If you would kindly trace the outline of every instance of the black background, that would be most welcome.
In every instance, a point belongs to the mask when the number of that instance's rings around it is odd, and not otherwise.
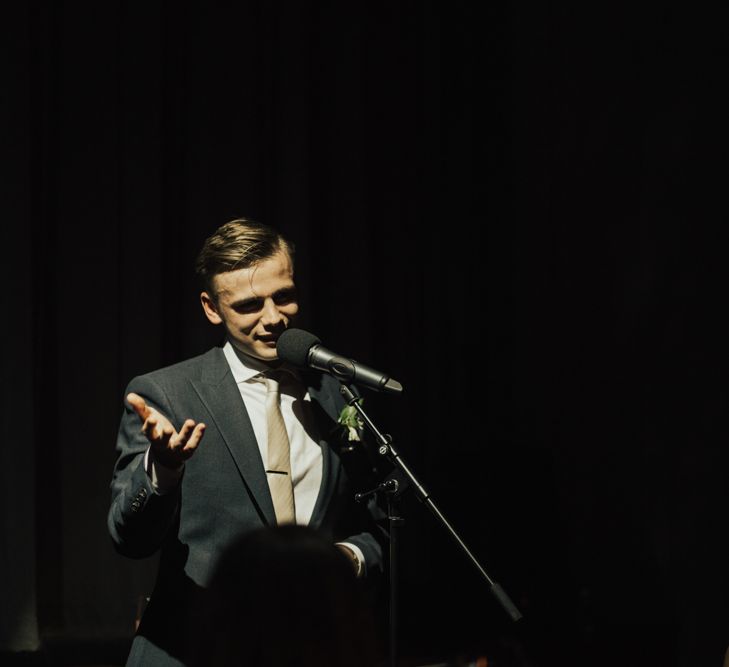
[[[401,649],[409,664],[486,654],[495,665],[718,665],[729,642],[726,516],[728,482],[725,294],[727,233],[727,12],[717,6],[637,3],[282,2],[35,2],[5,6],[2,106],[4,335],[2,481],[3,650],[44,648],[47,659],[62,663],[60,644],[103,648],[129,637],[138,597],[147,590],[154,563],[127,562],[114,554],[104,528],[122,390],[132,376],[204,351],[220,338],[201,314],[191,267],[202,240],[225,220],[246,215],[275,225],[295,241],[304,321],[328,347],[388,371],[406,387],[401,399],[368,394],[370,413],[395,442],[461,536],[525,614],[512,625],[456,546],[417,502],[406,500],[401,565]]]

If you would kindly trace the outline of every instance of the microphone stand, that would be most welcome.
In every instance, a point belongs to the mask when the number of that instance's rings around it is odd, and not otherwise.
[[[389,663],[391,667],[395,667],[397,663],[397,598],[398,583],[397,574],[397,555],[399,543],[399,530],[404,522],[397,509],[396,500],[408,485],[401,482],[397,477],[391,476],[371,491],[355,494],[355,501],[359,502],[380,492],[385,493],[387,500],[387,513],[389,529],[389,652],[390,659]]]
[[[430,495],[418,480],[393,446],[391,436],[381,433],[363,409],[357,397],[345,382],[340,382],[341,386],[340,391],[349,405],[355,408],[363,422],[378,442],[378,453],[386,458],[393,464],[396,472],[372,490],[366,493],[356,494],[355,500],[359,501],[368,496],[381,492],[387,493],[388,517],[390,529],[390,601],[390,639],[389,654],[391,667],[396,667],[397,653],[397,553],[399,540],[398,531],[405,520],[397,514],[396,497],[410,485],[420,499],[455,540],[465,555],[475,566],[485,580],[495,598],[513,621],[517,621],[523,616],[501,586],[491,578],[434,503]]]

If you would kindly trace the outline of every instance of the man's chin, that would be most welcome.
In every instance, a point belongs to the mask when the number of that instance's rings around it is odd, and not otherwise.
[[[278,357],[276,350],[261,350],[253,350],[246,353],[250,356],[261,361],[267,362],[276,361]]]
[[[277,348],[275,342],[271,343],[261,343],[255,346],[255,351],[260,358],[268,360],[274,360],[278,358]]]

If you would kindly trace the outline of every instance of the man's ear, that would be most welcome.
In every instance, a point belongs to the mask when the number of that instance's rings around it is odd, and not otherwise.
[[[208,320],[215,325],[222,323],[222,319],[218,313],[217,307],[214,300],[212,298],[207,292],[202,292],[200,295],[201,304]]]

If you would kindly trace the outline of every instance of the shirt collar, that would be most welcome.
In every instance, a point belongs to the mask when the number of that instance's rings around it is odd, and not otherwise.
[[[234,379],[237,384],[248,382],[266,371],[271,370],[272,366],[262,361],[245,354],[239,350],[227,339],[223,348],[223,352],[229,365]],[[287,366],[286,368],[291,374],[300,381],[300,377],[296,370]]]

